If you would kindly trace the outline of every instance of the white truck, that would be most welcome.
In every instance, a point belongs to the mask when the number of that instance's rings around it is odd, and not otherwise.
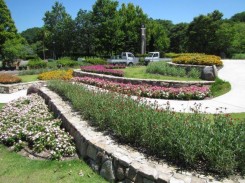
[[[166,61],[171,61],[171,59],[167,58],[160,58],[160,52],[149,52],[147,57],[145,57],[144,61],[145,65],[147,65],[151,62]]]
[[[120,57],[117,58],[107,59],[107,62],[111,64],[124,64],[130,66],[134,65],[139,62],[139,58],[136,58],[132,53],[128,52],[122,52]]]

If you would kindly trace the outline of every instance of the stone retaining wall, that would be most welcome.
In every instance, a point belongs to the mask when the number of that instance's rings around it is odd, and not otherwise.
[[[0,84],[0,93],[8,94],[17,92],[21,90],[27,89],[31,86],[34,86],[38,88],[42,87],[46,82],[44,81],[36,81],[34,82],[21,83],[9,84]]]
[[[142,79],[128,78],[113,76],[108,75],[100,74],[85,72],[78,70],[74,70],[73,75],[76,77],[91,77],[95,78],[106,79],[110,81],[125,83],[138,84],[147,84],[156,86],[175,87],[177,88],[180,87],[197,86],[211,85],[215,81],[178,81],[162,80],[158,80]]]
[[[210,182],[221,183],[210,176],[206,177],[195,173],[187,172],[178,172],[176,168],[168,166],[163,160],[159,160],[155,161],[141,153],[126,145],[122,145],[115,142],[112,138],[90,126],[88,122],[81,119],[77,112],[74,111],[68,102],[63,101],[60,96],[45,87],[38,90],[38,94],[44,98],[49,107],[62,121],[62,126],[74,137],[77,150],[80,156],[91,166],[93,170],[99,173],[103,177],[110,182],[131,183],[212,183]],[[239,180],[235,181],[229,180],[223,180],[222,183],[243,183],[244,180]]]

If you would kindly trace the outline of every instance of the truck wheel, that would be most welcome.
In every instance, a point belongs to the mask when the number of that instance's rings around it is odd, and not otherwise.
[[[130,62],[128,65],[129,67],[133,66],[133,63]]]

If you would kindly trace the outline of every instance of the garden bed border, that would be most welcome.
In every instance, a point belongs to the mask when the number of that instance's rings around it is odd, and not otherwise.
[[[178,88],[182,87],[197,86],[205,86],[210,85],[214,83],[214,81],[179,81],[165,80],[147,79],[130,78],[120,77],[102,74],[92,73],[86,72],[79,70],[74,70],[73,75],[75,77],[88,77],[104,79],[115,82],[125,83],[125,84],[129,83],[137,85],[146,84],[155,86],[170,87]]]
[[[126,145],[122,145],[117,143],[109,136],[103,132],[99,132],[96,128],[90,126],[88,122],[81,119],[81,117],[77,112],[73,110],[69,103],[70,102],[63,101],[61,97],[46,87],[35,90],[29,90],[35,92],[36,92],[44,99],[50,110],[54,112],[54,114],[62,120],[62,125],[69,133],[74,138],[76,147],[80,157],[84,159],[91,166],[93,170],[97,172],[108,181],[113,182],[136,183],[209,183],[213,182],[218,183],[236,183],[232,180],[217,181],[211,176],[206,176],[188,172],[179,172],[175,167],[171,167],[161,160],[155,161],[141,153]],[[245,181],[243,180],[238,180],[238,183]]]
[[[45,85],[46,83],[46,81],[36,81],[32,82],[21,83],[7,84],[0,84],[0,93],[7,94],[9,94],[17,92],[21,90],[23,90],[27,89],[31,86],[35,86],[35,87],[39,88]]]

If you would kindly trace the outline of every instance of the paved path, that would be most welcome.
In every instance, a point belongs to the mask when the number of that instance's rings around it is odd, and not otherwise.
[[[208,100],[198,101],[182,101],[155,99],[147,99],[148,101],[153,102],[157,101],[160,106],[165,106],[168,102],[172,108],[176,111],[191,112],[190,108],[195,106],[200,105],[200,110],[203,112],[212,113],[216,113],[220,111],[220,107],[223,107],[222,111],[226,113],[236,113],[245,112],[245,60],[223,60],[224,66],[219,72],[219,76],[220,78],[230,82],[232,86],[232,90],[226,94],[216,98]],[[26,89],[12,94],[0,94],[0,103],[6,103],[21,96],[26,96]]]

